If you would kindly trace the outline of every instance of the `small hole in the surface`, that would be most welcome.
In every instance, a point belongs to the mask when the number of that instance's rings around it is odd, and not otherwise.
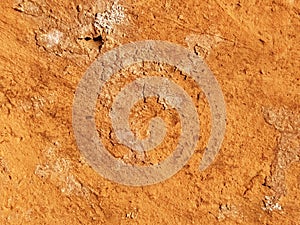
[[[98,42],[102,42],[102,40],[103,40],[101,35],[100,35],[97,37],[93,38],[93,41]]]

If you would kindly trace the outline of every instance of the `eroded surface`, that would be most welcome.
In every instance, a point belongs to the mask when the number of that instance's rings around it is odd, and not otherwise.
[[[181,1],[86,1],[11,0],[1,1],[0,38],[0,224],[231,224],[298,224],[300,199],[299,132],[299,94],[300,42],[298,32],[300,28],[299,15],[300,9],[299,1],[199,1],[187,0],[183,5]],[[227,131],[220,153],[212,165],[205,171],[200,173],[198,169],[209,135],[210,112],[202,92],[178,71],[168,67],[143,65],[143,69],[132,68],[112,78],[103,94],[99,96],[99,107],[97,128],[105,133],[100,137],[115,156],[129,163],[146,164],[155,163],[170,154],[178,136],[178,115],[163,103],[152,99],[138,102],[130,115],[133,131],[143,137],[147,134],[147,122],[156,114],[160,114],[172,129],[167,131],[167,138],[159,150],[143,157],[117,145],[106,113],[111,102],[104,99],[112,99],[122,87],[141,74],[162,71],[160,75],[172,79],[187,90],[197,108],[201,123],[201,138],[194,155],[185,167],[172,178],[161,184],[141,188],[131,188],[113,183],[100,176],[87,164],[77,148],[72,129],[72,108],[75,90],[84,73],[98,55],[123,44],[146,39],[165,40],[187,47],[203,58],[219,82],[225,97],[227,113]]]

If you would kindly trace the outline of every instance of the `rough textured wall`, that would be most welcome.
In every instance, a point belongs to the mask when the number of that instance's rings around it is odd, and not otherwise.
[[[0,2],[0,212],[0,224],[254,224],[300,224],[300,50],[300,2],[296,0],[237,1],[229,0],[144,1],[122,0],[118,2],[94,0],[70,1],[46,0],[9,0]],[[165,40],[184,46],[203,58],[214,74],[222,89],[226,103],[227,117],[226,135],[217,158],[207,170],[200,172],[198,168],[209,136],[210,116],[205,97],[192,81],[171,66],[150,64],[140,65],[121,71],[108,82],[99,98],[96,115],[99,137],[114,156],[132,164],[147,165],[163,159],[172,152],[180,131],[177,112],[153,98],[138,102],[131,112],[132,130],[142,138],[147,136],[147,123],[154,115],[160,115],[171,129],[167,133],[166,139],[159,148],[143,157],[117,144],[107,115],[113,98],[123,85],[142,75],[153,76],[158,70],[160,75],[174,80],[191,95],[199,113],[201,124],[201,137],[194,154],[185,167],[173,177],[159,184],[143,187],[129,187],[120,185],[103,178],[92,169],[81,154],[76,144],[72,128],[72,105],[77,85],[85,72],[97,56],[123,44],[146,39]]]

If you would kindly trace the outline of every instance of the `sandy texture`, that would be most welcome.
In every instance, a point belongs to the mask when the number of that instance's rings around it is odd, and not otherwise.
[[[124,0],[118,2],[106,1],[11,0],[0,2],[0,205],[0,224],[231,224],[300,224],[300,129],[300,2],[296,0],[236,1],[229,0],[203,1],[189,0],[185,1],[157,0],[142,1]],[[201,123],[201,138],[188,164],[173,177],[159,184],[143,187],[129,187],[114,183],[97,174],[88,164],[77,147],[72,128],[72,105],[77,85],[85,72],[98,55],[123,44],[146,39],[165,40],[184,46],[203,58],[218,80],[225,98],[227,114],[227,129],[221,150],[213,164],[202,173],[198,169],[209,137],[210,111],[205,96],[190,78],[173,67],[151,63],[133,66],[113,76],[99,96],[96,115],[99,137],[112,154],[128,163],[147,166],[158,162],[168,156],[176,145],[180,130],[178,113],[164,102],[153,98],[137,102],[130,115],[131,130],[144,139],[147,135],[148,123],[153,116],[158,115],[164,119],[169,128],[162,144],[145,156],[118,144],[108,114],[113,100],[122,87],[138,77],[159,75],[171,79],[182,87],[191,97],[196,107]]]

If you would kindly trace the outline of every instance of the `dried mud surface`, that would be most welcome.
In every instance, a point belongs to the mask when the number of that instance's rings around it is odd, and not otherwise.
[[[0,2],[0,203],[0,224],[254,224],[300,224],[300,21],[300,2],[296,0],[238,1],[229,0],[201,1],[190,0],[134,1],[130,0],[106,1],[9,0]],[[84,73],[98,55],[123,44],[145,39],[164,40],[184,46],[203,58],[218,80],[225,98],[227,114],[227,130],[221,150],[212,165],[203,172],[198,170],[209,135],[210,118],[209,107],[203,94],[189,78],[170,66],[153,64],[135,65],[117,74],[108,82],[100,95],[96,114],[99,137],[114,156],[132,164],[147,165],[158,162],[168,156],[176,144],[180,129],[178,114],[154,98],[138,102],[130,115],[132,130],[142,138],[147,135],[147,123],[154,115],[160,115],[169,127],[163,143],[147,155],[139,155],[118,144],[112,130],[108,114],[113,98],[122,87],[137,77],[158,74],[171,79],[184,88],[194,101],[201,120],[201,136],[194,154],[185,167],[174,176],[159,184],[143,187],[128,187],[109,181],[98,174],[90,167],[77,148],[72,128],[72,105],[77,85]]]

